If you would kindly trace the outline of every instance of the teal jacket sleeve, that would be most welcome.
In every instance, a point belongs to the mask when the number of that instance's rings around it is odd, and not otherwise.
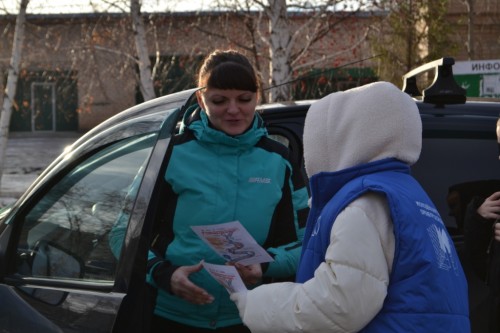
[[[264,277],[287,279],[291,278],[295,275],[298,265],[302,249],[302,242],[305,230],[305,226],[309,210],[308,203],[309,197],[308,190],[305,184],[305,178],[302,173],[300,165],[298,163],[292,167],[293,171],[289,174],[287,183],[288,189],[284,188],[284,193],[282,201],[287,201],[280,204],[278,209],[283,210],[275,215],[280,219],[285,219],[289,221],[279,221],[278,224],[285,224],[293,223],[295,234],[293,238],[288,238],[290,241],[280,245],[269,247],[265,249],[273,256],[274,261],[265,266]]]

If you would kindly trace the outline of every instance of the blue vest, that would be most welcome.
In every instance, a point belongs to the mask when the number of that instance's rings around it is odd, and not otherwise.
[[[371,191],[385,194],[388,202],[393,223],[395,239],[395,253],[388,291],[383,307],[377,315],[361,332],[470,332],[468,304],[467,283],[459,260],[452,241],[433,203],[415,179],[410,176],[410,170],[407,165],[394,159],[386,159],[332,173],[320,173],[310,178],[312,201],[297,278],[297,282],[304,282],[312,278],[316,269],[325,259],[326,250],[329,245],[331,228],[338,214],[351,202],[366,192]]]

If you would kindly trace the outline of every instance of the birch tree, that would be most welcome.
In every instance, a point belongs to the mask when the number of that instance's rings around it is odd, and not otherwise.
[[[141,14],[141,5],[140,0],[130,0],[130,9],[137,55],[138,59],[139,75],[139,82],[140,90],[145,101],[150,100],[156,97],[155,94],[153,82],[153,77],[147,44],[146,35],[143,18]]]
[[[276,0],[270,2],[268,7],[264,5],[264,9],[269,19],[269,27],[270,39],[269,56],[271,60],[270,65],[271,80],[270,85],[274,88],[270,92],[270,100],[275,101],[286,100],[290,98],[290,86],[281,84],[291,80],[292,69],[291,62],[291,56],[293,41],[292,35],[288,25],[286,0]]]
[[[205,30],[201,24],[198,30],[211,35],[218,35],[254,55],[254,62],[259,66],[259,59],[266,58],[269,63],[269,84],[269,101],[282,101],[291,99],[291,84],[286,84],[293,80],[294,72],[317,66],[324,66],[343,53],[347,53],[360,46],[366,37],[366,32],[362,33],[344,49],[333,52],[319,54],[318,46],[325,37],[333,33],[334,29],[350,18],[354,17],[361,9],[366,8],[371,1],[359,0],[352,6],[341,0],[324,0],[315,2],[298,0],[218,0],[216,8],[228,11],[232,14],[244,15],[251,38],[247,43],[237,42],[226,34]],[[229,31],[232,29],[222,28],[221,31]],[[315,53],[315,57],[310,56]]]
[[[158,46],[155,29],[154,22],[150,21],[152,30],[148,32],[145,23],[145,19],[141,11],[143,0],[107,0],[105,2],[109,9],[113,9],[114,11],[125,12],[124,7],[125,1],[128,1],[132,26],[135,49],[135,60],[138,70],[137,82],[144,101],[150,100],[157,97],[154,84],[155,76],[166,73],[158,73],[158,69],[164,69],[165,65],[161,68]],[[148,34],[152,37],[153,43],[156,47],[154,53],[157,56],[153,64],[150,59],[150,45],[147,38]]]
[[[12,50],[12,54],[9,66],[6,87],[4,93],[3,103],[0,115],[0,186],[2,176],[7,146],[12,108],[14,104],[20,64],[21,59],[24,36],[26,16],[26,11],[29,1],[30,0],[21,0],[19,12],[17,16],[15,28],[13,45]]]
[[[462,0],[462,3],[466,6],[467,16],[467,32],[465,45],[467,50],[468,60],[472,60],[475,59],[474,37],[473,33],[475,24],[475,0]]]
[[[458,0],[457,2],[463,6],[463,12],[460,16],[458,21],[453,24],[465,25],[465,30],[457,39],[464,42],[464,46],[466,54],[467,60],[489,59],[496,58],[498,54],[498,35],[495,41],[485,40],[484,36],[490,35],[493,36],[497,35],[498,28],[497,27],[500,20],[499,13],[500,5],[498,0]],[[450,0],[450,5],[453,6],[456,2],[454,3]]]
[[[270,63],[270,101],[283,101],[291,99],[291,85],[286,83],[292,81],[293,72],[323,62],[338,56],[338,53],[323,54],[318,60],[306,59],[309,50],[335,27],[346,18],[356,14],[357,10],[352,10],[339,14],[335,7],[344,1],[332,0],[322,1],[317,5],[313,5],[309,2],[278,0],[270,0],[266,3],[259,0],[254,2],[259,5],[268,19],[268,26],[269,42],[268,46]],[[308,14],[306,21],[298,26],[290,17],[290,10]],[[365,35],[343,51],[347,52],[358,45],[360,41],[365,40]],[[358,1],[360,9],[364,2]],[[336,18],[331,20],[335,13],[337,13]]]

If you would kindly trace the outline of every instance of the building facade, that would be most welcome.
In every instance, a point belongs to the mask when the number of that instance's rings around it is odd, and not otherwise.
[[[73,14],[69,15],[28,15],[20,72],[11,123],[11,131],[44,132],[70,131],[85,132],[109,117],[142,101],[138,89],[136,53],[130,16],[123,14]],[[234,48],[242,50],[252,59],[259,70],[264,86],[269,83],[269,53],[265,45],[270,36],[266,32],[268,23],[239,13],[199,12],[146,15],[147,41],[152,63],[156,63],[154,82],[157,96],[196,86],[193,78],[201,59],[215,48]],[[342,90],[378,79],[370,59],[372,52],[369,43],[363,39],[369,26],[381,17],[370,12],[345,18],[338,24],[332,24],[332,30],[311,46],[299,62],[293,65],[294,75],[306,77],[294,84],[293,91],[295,98],[319,97],[331,91]],[[499,20],[480,19],[471,32],[476,57],[487,59],[499,53]],[[6,78],[12,45],[15,21],[15,16],[0,16],[0,74]],[[457,40],[461,39],[467,29],[466,21],[467,11],[461,5],[463,1],[456,0],[455,6],[450,3],[450,23],[457,26]],[[292,18],[298,28],[309,18],[303,15],[296,15]],[[469,54],[464,46],[454,57],[458,60],[466,60]],[[308,40],[307,31],[298,37],[296,52],[300,51],[301,39],[306,44]],[[492,12],[490,7],[484,7],[485,14]],[[259,36],[255,34],[255,25],[259,25]],[[252,52],[251,45],[256,45],[258,51]]]

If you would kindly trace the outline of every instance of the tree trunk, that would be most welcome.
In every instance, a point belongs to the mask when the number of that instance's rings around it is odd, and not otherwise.
[[[142,18],[139,0],[131,0],[130,7],[135,42],[138,59],[140,90],[145,102],[156,97],[154,89],[151,67],[147,45],[146,35],[143,18]]]
[[[26,15],[26,11],[29,1],[30,0],[22,0],[20,4],[20,9],[16,21],[12,51],[8,73],[6,88],[4,94],[3,104],[0,115],[0,189],[3,172],[6,152],[9,132],[9,128],[12,111],[12,107],[14,103],[18,78],[20,62],[22,53],[22,49],[24,38]]]
[[[289,100],[291,96],[291,92],[290,85],[284,83],[288,83],[291,79],[292,68],[290,63],[291,53],[291,32],[288,26],[287,11],[287,5],[286,0],[269,0],[268,15],[270,20],[269,24],[270,34],[270,60],[272,58],[270,71],[271,75],[271,85],[270,98],[271,102]]]
[[[475,20],[474,21],[475,14],[474,1],[476,0],[466,0],[464,2],[467,8],[467,38],[466,45],[468,56],[468,60],[475,60],[475,56],[474,37],[473,39],[474,34],[474,30]]]

